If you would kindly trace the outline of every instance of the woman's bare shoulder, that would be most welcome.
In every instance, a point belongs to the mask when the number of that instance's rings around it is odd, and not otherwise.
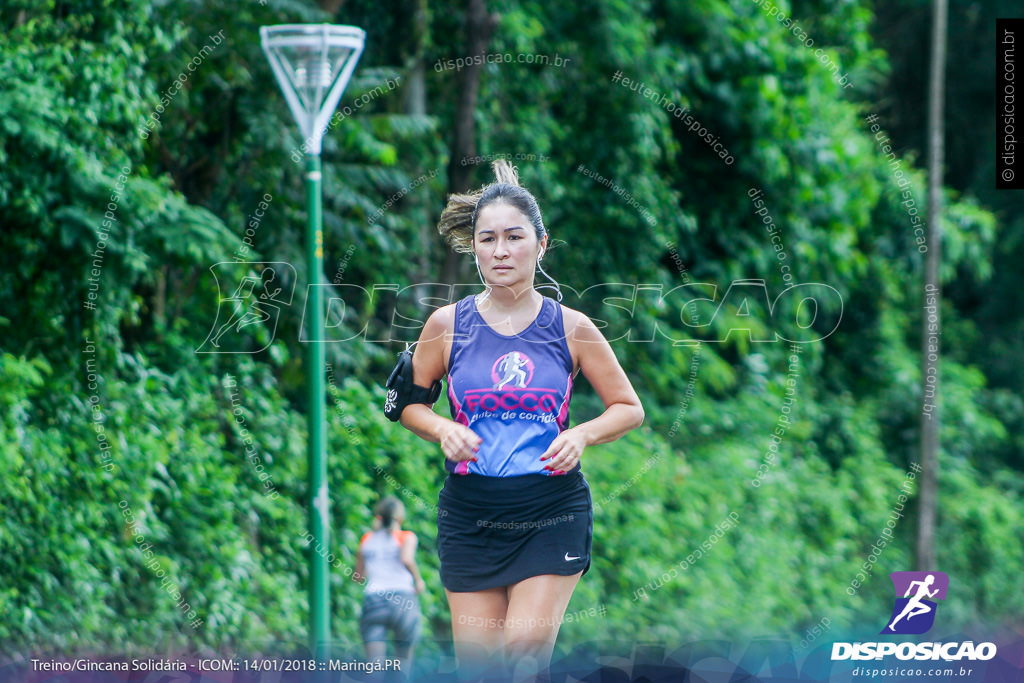
[[[563,328],[567,339],[574,340],[592,340],[596,336],[601,337],[600,333],[597,327],[585,313],[559,303],[562,311],[563,321]]]
[[[423,331],[425,335],[428,333],[449,332],[454,329],[455,312],[456,304],[452,303],[435,309],[428,317],[424,325]]]

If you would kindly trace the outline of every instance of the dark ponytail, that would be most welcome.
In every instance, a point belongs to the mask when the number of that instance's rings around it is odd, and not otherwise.
[[[398,499],[392,496],[386,496],[379,501],[374,508],[374,514],[379,518],[381,528],[390,528],[393,524],[396,518],[403,510],[403,505]]]

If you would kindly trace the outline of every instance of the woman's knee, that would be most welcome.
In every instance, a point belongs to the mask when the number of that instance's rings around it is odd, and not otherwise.
[[[505,652],[512,657],[522,657],[529,656],[541,658],[549,653],[557,636],[558,628],[542,627],[518,629],[512,631],[506,631],[505,644]]]

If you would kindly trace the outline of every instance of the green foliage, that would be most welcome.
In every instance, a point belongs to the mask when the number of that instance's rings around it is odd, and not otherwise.
[[[446,197],[452,167],[474,165],[473,186],[490,179],[487,163],[448,158],[463,72],[433,68],[439,60],[465,57],[462,3],[345,2],[342,17],[297,2],[208,3],[10,2],[0,13],[0,212],[5,248],[0,254],[0,505],[0,652],[272,648],[305,641],[308,540],[302,323],[304,194],[301,142],[258,44],[259,25],[327,21],[368,27],[367,49],[342,101],[323,150],[325,273],[346,305],[327,351],[332,631],[342,648],[358,654],[361,587],[350,579],[358,544],[380,495],[399,494],[419,540],[428,636],[442,641],[451,631],[438,571],[435,506],[444,475],[440,450],[382,417],[380,385],[394,358],[395,313],[420,321],[432,305],[393,291],[439,280],[444,252],[432,228]],[[917,504],[912,496],[889,542],[854,597],[847,592],[896,507],[908,467],[916,460],[920,401],[921,258],[906,200],[923,213],[927,186],[913,152],[889,159],[882,138],[906,150],[906,111],[874,130],[867,121],[894,59],[875,46],[872,3],[779,2],[854,85],[846,89],[807,45],[750,1],[545,3],[496,0],[492,53],[559,55],[564,64],[489,63],[482,70],[475,116],[478,155],[534,155],[518,162],[524,184],[537,194],[553,241],[544,268],[581,296],[569,302],[601,322],[646,408],[646,425],[617,442],[589,449],[583,462],[596,506],[593,563],[567,610],[583,616],[562,628],[560,645],[598,639],[682,641],[702,637],[804,632],[827,616],[838,634],[874,623],[892,595],[887,573],[911,568]],[[1021,613],[1023,416],[1018,366],[1015,261],[1021,221],[989,212],[992,198],[956,185],[946,193],[944,256],[940,566],[958,585],[948,626],[1012,622]],[[236,255],[262,200],[250,258],[294,264],[296,302],[251,336],[268,349],[252,354],[199,354],[224,296],[209,268]],[[841,298],[810,316],[774,302],[792,284],[833,287]],[[578,423],[603,409],[582,381],[572,411]],[[681,118],[683,110],[729,149],[729,165]],[[799,322],[813,341],[799,346],[768,340]],[[750,198],[758,188],[781,239],[781,252]],[[417,59],[424,73],[422,100],[413,94]],[[737,285],[762,279],[766,298]],[[622,86],[617,73],[657,94]]]

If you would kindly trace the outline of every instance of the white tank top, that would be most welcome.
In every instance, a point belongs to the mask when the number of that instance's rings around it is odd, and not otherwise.
[[[413,575],[401,561],[400,548],[407,538],[414,535],[412,531],[396,530],[390,533],[385,528],[375,531],[366,533],[362,538],[360,545],[364,560],[364,568],[367,579],[365,588],[366,592],[384,593],[394,591],[415,592]]]

